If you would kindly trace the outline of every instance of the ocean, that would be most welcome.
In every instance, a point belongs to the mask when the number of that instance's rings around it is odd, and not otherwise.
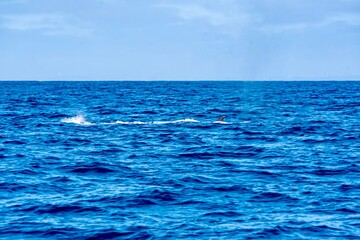
[[[109,82],[39,82],[35,81],[23,82],[7,81],[0,84],[0,239],[275,239],[360,239],[360,82],[278,82],[274,81],[256,82],[230,82],[222,81],[180,82],[161,81],[157,82]],[[224,121],[216,120],[225,115]]]

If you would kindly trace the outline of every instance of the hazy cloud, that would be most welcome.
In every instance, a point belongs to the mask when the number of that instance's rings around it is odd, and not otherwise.
[[[89,29],[82,27],[77,24],[71,22],[69,18],[64,15],[60,14],[18,14],[16,15],[6,15],[0,16],[0,27],[10,30],[21,31],[28,31],[33,30],[38,31],[45,35],[52,35],[75,36],[88,36],[91,32]]]
[[[330,17],[326,19],[319,25],[324,26],[325,26],[336,23],[341,23],[349,25],[358,26],[360,26],[360,14],[346,13],[348,14],[343,13],[345,14],[341,14]]]
[[[196,1],[186,2],[188,1],[159,4],[158,7],[167,9],[175,13],[178,18],[185,22],[190,21],[196,21],[204,23],[210,26],[215,28],[219,31],[226,34],[237,35],[244,27],[248,26],[251,21],[257,22],[260,19],[256,16],[243,12],[238,8],[238,4],[236,2],[229,0],[223,1],[217,1]]]
[[[167,8],[174,10],[181,19],[186,20],[202,20],[214,26],[218,26],[227,24],[228,23],[232,20],[231,17],[225,15],[225,13],[208,9],[203,6],[191,4],[182,5],[180,4],[164,4],[158,6],[162,7]]]
[[[259,30],[268,33],[280,33],[290,31],[297,31],[301,30],[321,28],[328,27],[334,24],[342,24],[354,26],[360,26],[360,15],[349,13],[347,14],[342,14],[326,17],[325,19],[317,21],[307,22],[303,22],[283,24],[268,24],[264,23],[263,26],[259,27]]]
[[[183,21],[201,21],[207,23],[211,26],[221,30],[226,33],[237,35],[245,29],[249,29],[262,32],[269,34],[277,34],[289,31],[301,31],[313,28],[318,28],[329,27],[334,24],[341,23],[355,26],[360,25],[360,15],[347,12],[341,13],[334,11],[323,11],[323,2],[316,3],[307,1],[295,1],[290,4],[289,2],[280,0],[275,2],[271,0],[256,1],[240,0],[236,1],[232,0],[215,0],[211,1],[197,0],[189,1],[185,0],[183,1],[175,1],[168,3],[160,4],[159,7],[171,10]],[[310,3],[314,6],[310,9],[306,8]],[[344,2],[354,2],[351,0],[340,0]]]

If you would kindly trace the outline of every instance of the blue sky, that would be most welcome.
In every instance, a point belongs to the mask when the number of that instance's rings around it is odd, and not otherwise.
[[[265,80],[269,79],[308,80],[333,79],[337,80],[360,79],[360,0],[355,0],[0,0],[0,80],[32,79],[37,80],[193,80]]]

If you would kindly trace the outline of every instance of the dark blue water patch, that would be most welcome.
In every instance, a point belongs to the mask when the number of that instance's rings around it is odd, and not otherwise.
[[[94,151],[91,152],[91,154],[99,156],[107,156],[126,152],[125,150],[118,148],[111,147],[107,149],[98,150]]]
[[[139,205],[151,205],[161,203],[174,202],[178,200],[176,199],[179,199],[181,195],[176,193],[167,191],[159,190],[158,191],[157,189],[150,192],[136,196],[133,201],[134,202]]]
[[[342,184],[339,188],[340,191],[345,192],[356,191],[360,191],[360,184],[353,185],[349,184]]]
[[[81,213],[90,212],[100,212],[104,211],[100,208],[96,207],[84,207],[76,205],[47,205],[45,206],[40,207],[42,208],[35,209],[35,213],[42,214],[59,214],[71,212],[81,214]]]
[[[227,151],[207,152],[197,152],[183,153],[179,154],[179,157],[182,158],[203,159],[208,159],[235,158],[252,157],[258,155],[258,154],[263,152],[262,148],[257,148],[249,146],[240,146],[240,147],[229,152]]]
[[[357,239],[359,235],[359,201],[360,145],[358,141],[360,134],[359,113],[360,82],[0,82],[0,213],[2,217],[0,224],[0,238],[7,239],[250,239]],[[86,119],[84,123],[68,120],[81,115]],[[214,123],[220,116],[226,116],[224,124]]]
[[[53,113],[50,115],[46,115],[48,118],[53,119],[62,119],[70,116],[67,115],[62,113]]]
[[[79,138],[68,138],[64,144],[67,144],[69,141],[70,145],[72,143],[87,144],[91,143],[91,141],[87,139]]]
[[[179,154],[179,157],[187,158],[198,159],[211,159],[215,157],[217,155],[213,153],[209,153],[205,152],[203,153],[183,153]]]
[[[76,228],[70,227],[56,228],[56,227],[47,230],[41,233],[41,236],[47,238],[55,238],[53,237],[60,238],[65,238],[66,236],[75,235],[73,234],[81,231],[81,230]]]
[[[16,191],[27,189],[27,186],[24,184],[17,183],[11,182],[1,182],[0,185],[0,190],[3,192],[18,192]]]
[[[48,156],[44,157],[44,159],[48,164],[49,162],[50,161],[58,162],[62,159],[61,158],[54,156]]]
[[[242,134],[253,136],[251,135],[260,135],[260,136],[264,135],[264,132],[252,131],[244,131]]]
[[[246,238],[249,239],[276,239],[281,238],[279,239],[286,238],[286,236],[289,236],[292,231],[296,229],[288,227],[275,226],[275,227],[263,229],[255,233],[254,236],[250,236]]]
[[[335,210],[338,211],[336,212],[347,214],[358,214],[359,212],[355,210],[348,208],[340,208]]]
[[[27,143],[24,141],[14,140],[10,140],[8,141],[4,141],[3,144],[18,145],[23,145]]]
[[[180,181],[187,183],[203,183],[201,184],[211,183],[212,180],[208,178],[199,176],[187,176],[180,179]]]
[[[340,229],[335,228],[327,226],[328,225],[317,225],[313,226],[310,226],[302,228],[301,230],[305,233],[309,234],[310,236],[323,237],[329,237],[333,236],[333,233],[339,231]],[[341,234],[336,236],[333,237],[340,237],[345,235]]]
[[[99,203],[116,204],[117,208],[122,208],[121,204],[122,204],[127,200],[128,200],[126,196],[120,196],[112,194],[113,195],[107,196],[106,196],[98,198],[87,199],[85,202],[94,203]],[[123,208],[125,208],[124,206]]]
[[[139,239],[137,240],[144,239],[151,239],[154,237],[148,229],[144,227],[139,226],[137,227],[130,227],[126,230],[128,231],[121,232],[113,230],[104,230],[85,239],[90,240],[95,240],[99,239],[103,240],[108,239]]]
[[[29,169],[21,169],[23,170],[16,171],[15,170],[16,174],[30,175],[34,175],[43,174],[43,172],[37,171],[34,169],[35,170]]]
[[[248,201],[255,202],[263,202],[261,203],[268,202],[288,202],[297,201],[298,199],[287,196],[287,195],[275,192],[263,192],[265,193],[258,194],[255,196],[250,200]]]
[[[316,144],[328,142],[333,142],[337,141],[337,140],[333,138],[328,138],[330,139],[304,139],[303,142],[310,144]]]
[[[215,212],[207,213],[202,216],[206,217],[210,217],[213,218],[213,217],[217,218],[215,217],[224,218],[230,218],[242,216],[244,214],[242,214],[235,212],[231,211],[227,211],[225,212]]]
[[[89,166],[86,166],[82,167],[76,167],[72,170],[69,172],[78,173],[106,173],[113,172],[114,170],[104,167]]]
[[[57,177],[53,177],[49,178],[49,181],[51,181],[56,184],[57,183],[67,183],[72,182],[72,179],[68,177],[62,176],[55,176]]]
[[[251,176],[255,178],[260,178],[264,179],[268,178],[272,178],[272,179],[281,177],[281,175],[280,173],[276,173],[262,170],[250,170],[234,168],[234,169],[229,170],[229,172],[240,174],[247,176]]]
[[[141,114],[147,114],[145,115],[154,114],[158,114],[158,112],[149,110],[144,110],[146,111],[141,112]]]
[[[121,237],[123,240],[125,237],[127,238],[134,234],[134,232],[118,232],[114,230],[106,230],[108,231],[103,231],[100,233],[95,234],[92,236],[85,239],[89,240],[93,240],[104,239],[102,240],[109,239],[116,239]]]
[[[249,189],[243,186],[233,185],[217,185],[215,186],[211,186],[207,187],[207,190],[211,191],[226,192],[246,193],[248,193],[251,191]]]
[[[78,164],[74,166],[67,166],[63,167],[63,169],[69,171],[67,172],[82,174],[103,174],[112,173],[117,171],[121,169],[127,171],[132,170],[128,167],[121,167],[113,165],[98,163],[100,162],[94,162],[92,163]]]
[[[193,205],[191,206],[196,205],[206,204],[206,203],[202,201],[192,200],[187,200],[183,201],[179,201],[173,204],[174,205]]]
[[[317,169],[319,170],[315,170],[309,173],[319,176],[336,176],[346,174],[350,172],[346,169]]]

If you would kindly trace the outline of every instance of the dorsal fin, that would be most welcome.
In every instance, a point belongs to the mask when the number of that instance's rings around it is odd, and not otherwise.
[[[220,122],[224,121],[225,117],[226,116],[224,116],[220,117],[217,121],[221,121]]]

